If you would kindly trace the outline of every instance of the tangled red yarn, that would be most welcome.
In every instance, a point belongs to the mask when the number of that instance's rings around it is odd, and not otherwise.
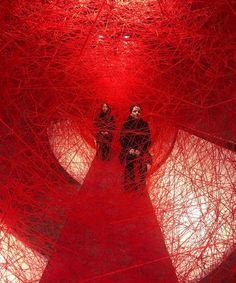
[[[0,240],[0,282],[6,282],[181,282],[235,282],[235,186],[236,182],[235,157],[236,130],[235,125],[235,21],[236,8],[233,0],[95,0],[47,0],[23,1],[2,0],[0,4],[0,61],[1,75],[0,79],[1,99],[0,130],[1,136],[0,147],[1,173],[0,212],[1,221]],[[142,118],[149,123],[152,140],[150,151],[152,163],[148,171],[145,192],[123,192],[123,168],[119,163],[118,156],[121,149],[119,138],[122,125],[129,115],[129,108],[133,103],[142,105]],[[116,125],[111,146],[111,161],[102,161],[96,158],[96,128],[94,122],[103,102],[111,106]]]

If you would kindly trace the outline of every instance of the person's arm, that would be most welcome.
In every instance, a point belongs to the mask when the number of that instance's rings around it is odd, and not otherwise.
[[[127,148],[129,145],[129,139],[127,131],[127,127],[126,123],[124,123],[121,130],[120,135],[120,139],[119,137],[120,144],[122,147],[123,148]]]
[[[108,127],[108,129],[112,131],[115,130],[115,121],[113,116],[111,116]]]
[[[143,130],[143,136],[142,143],[140,148],[141,152],[145,153],[145,151],[146,153],[151,144],[151,134],[150,129],[148,123],[145,122],[144,126],[142,132]]]

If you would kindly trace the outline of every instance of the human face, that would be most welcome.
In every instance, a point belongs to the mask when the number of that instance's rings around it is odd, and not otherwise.
[[[134,106],[130,115],[135,119],[139,119],[140,115],[141,115],[141,111],[140,107],[136,106]]]
[[[105,113],[107,113],[109,108],[108,109],[108,105],[107,104],[103,104],[102,107],[102,111]]]

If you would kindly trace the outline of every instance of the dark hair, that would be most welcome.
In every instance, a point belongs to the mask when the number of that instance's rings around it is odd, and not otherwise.
[[[141,110],[142,110],[141,105],[137,104],[132,104],[134,105],[131,105],[129,110],[131,114],[131,112],[132,112],[134,107],[139,107],[140,109]]]
[[[110,105],[104,102],[105,103],[102,103],[101,107],[101,111],[99,115],[100,117],[108,115],[110,115],[111,111],[111,109]],[[102,109],[104,104],[107,105],[108,109],[107,112],[103,112],[103,110]]]
[[[103,105],[106,105],[108,108],[108,110],[111,110],[111,108],[109,104],[105,102],[103,104],[102,102],[101,108],[102,110]]]

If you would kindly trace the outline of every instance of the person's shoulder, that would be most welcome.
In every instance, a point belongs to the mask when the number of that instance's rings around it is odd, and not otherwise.
[[[124,124],[127,124],[132,122],[132,117],[130,116],[128,116],[126,120],[125,119]]]
[[[123,128],[130,127],[130,126],[132,122],[132,121],[129,116],[124,122],[123,124]]]
[[[147,126],[148,124],[149,123],[142,118],[140,118],[139,123],[142,125]]]
[[[128,127],[130,123],[129,122],[127,119],[123,124],[123,128],[124,128]]]

